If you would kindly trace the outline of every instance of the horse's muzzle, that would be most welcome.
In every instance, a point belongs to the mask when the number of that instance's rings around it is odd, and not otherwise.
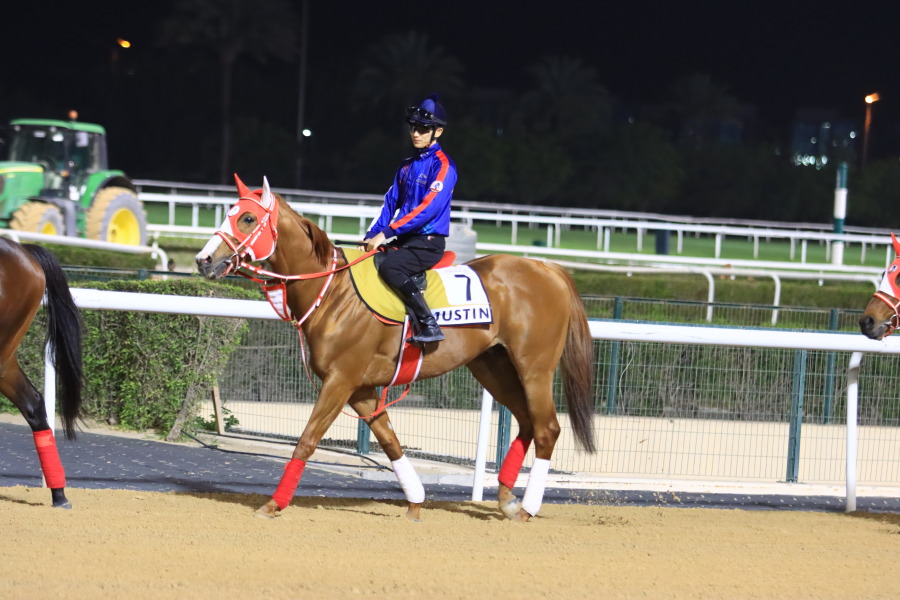
[[[865,315],[860,318],[859,323],[860,330],[862,334],[871,339],[880,340],[886,336],[891,330],[891,321],[884,321],[877,324],[873,316]]]
[[[226,276],[233,268],[233,261],[228,259],[219,259],[215,261],[209,256],[203,256],[197,255],[196,260],[199,273],[205,278],[211,280],[217,280]]]

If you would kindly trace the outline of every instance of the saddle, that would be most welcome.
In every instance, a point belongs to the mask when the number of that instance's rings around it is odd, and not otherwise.
[[[454,265],[455,253],[447,252],[436,266],[417,277],[416,283],[441,327],[448,327],[491,323],[493,319],[489,301],[480,278],[474,270],[465,265]],[[397,325],[403,323],[406,317],[406,309],[401,300],[391,288],[387,286],[378,274],[375,260],[364,260],[350,267],[351,279],[357,294],[363,302],[378,319],[388,324]],[[344,247],[343,251],[347,261],[352,261],[362,255],[362,251]]]

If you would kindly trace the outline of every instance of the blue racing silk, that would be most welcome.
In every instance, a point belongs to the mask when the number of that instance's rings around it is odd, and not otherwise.
[[[374,220],[365,237],[370,239],[381,232],[388,238],[395,236],[402,237],[413,235],[449,235],[451,197],[457,180],[456,164],[441,149],[439,144],[435,143],[417,156],[406,158],[395,175],[392,186],[385,195],[381,214]]]

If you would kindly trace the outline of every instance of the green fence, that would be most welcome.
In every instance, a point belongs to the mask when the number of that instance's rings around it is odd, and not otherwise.
[[[554,458],[555,470],[619,477],[750,479],[772,481],[839,482],[843,480],[847,353],[613,341],[595,341],[595,419],[599,450],[594,456],[580,452],[572,438],[558,382],[555,390],[563,429]],[[303,368],[297,333],[289,324],[276,321],[254,321],[217,385],[235,431],[296,439],[303,430],[317,392]],[[475,455],[482,390],[467,370],[462,369],[441,377],[415,383],[409,396],[390,410],[392,422],[409,454],[471,464]],[[675,323],[706,323],[711,307],[714,324],[745,327],[770,326],[773,310],[778,310],[778,325],[794,329],[854,331],[861,311],[623,298],[585,297],[584,302],[591,317]],[[860,484],[900,484],[900,360],[887,354],[866,356],[860,380]],[[364,426],[355,417],[341,415],[328,433],[324,445],[347,447],[364,452],[377,449]],[[495,410],[488,455],[494,468],[501,461],[516,427],[504,410]],[[97,272],[84,277],[119,277],[119,273]]]

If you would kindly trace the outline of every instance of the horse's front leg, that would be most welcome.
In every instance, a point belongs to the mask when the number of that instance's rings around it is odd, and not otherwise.
[[[300,480],[307,461],[315,451],[321,439],[337,417],[352,392],[352,387],[346,383],[346,378],[339,376],[327,377],[323,384],[309,420],[294,450],[291,458],[285,467],[284,473],[275,492],[270,500],[256,511],[257,515],[270,518],[275,516],[277,511],[284,509],[290,504]]]
[[[420,512],[424,503],[425,495],[424,488],[414,468],[402,451],[402,447],[390,422],[387,412],[383,411],[371,418],[367,418],[377,409],[377,402],[374,388],[363,388],[355,393],[350,401],[352,407],[365,421],[369,426],[385,454],[391,461],[394,472],[409,504],[406,516],[409,520],[420,522]]]

